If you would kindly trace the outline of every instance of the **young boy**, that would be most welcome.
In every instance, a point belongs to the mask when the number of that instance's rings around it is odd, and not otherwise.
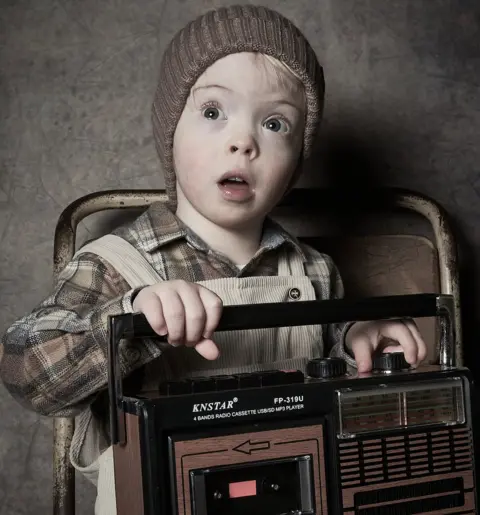
[[[168,335],[169,345],[153,341],[127,342],[121,349],[121,368],[126,379],[136,370],[145,370],[144,381],[186,375],[267,369],[288,366],[303,367],[308,359],[326,354],[341,356],[363,373],[371,368],[371,356],[383,337],[397,341],[412,366],[425,359],[426,345],[411,321],[365,322],[333,327],[301,327],[214,334],[223,305],[342,297],[342,282],[331,259],[299,242],[266,216],[294,183],[311,151],[320,121],[324,89],[322,70],[309,43],[292,23],[274,11],[250,5],[216,9],[196,19],[176,35],[165,53],[153,108],[154,134],[165,177],[169,206],[153,205],[135,222],[114,232],[116,239],[81,249],[60,277],[54,292],[30,314],[13,324],[2,340],[0,376],[13,396],[25,406],[47,416],[78,416],[71,461],[98,484],[97,514],[115,513],[108,435],[103,433],[106,412],[93,417],[94,405],[107,386],[107,315],[133,311],[142,312],[159,335]],[[139,275],[132,278],[124,262],[132,249],[137,258]],[[150,270],[141,278],[141,267]],[[116,248],[120,237],[124,246]]]

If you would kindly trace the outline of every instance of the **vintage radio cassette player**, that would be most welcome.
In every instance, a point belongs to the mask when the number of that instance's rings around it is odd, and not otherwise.
[[[402,317],[436,317],[439,324],[439,364],[410,368],[402,353],[376,355],[372,372],[359,376],[340,359],[311,359],[304,370],[274,370],[256,373],[198,378],[159,384],[158,391],[140,395],[127,395],[119,378],[117,346],[122,338],[156,336],[141,314],[129,314],[110,317],[109,385],[118,515],[290,515],[477,514],[471,406],[472,382],[469,370],[455,366],[452,347],[455,339],[452,316],[453,299],[447,295],[421,294],[358,300],[309,301],[225,307],[218,330],[305,325]]]

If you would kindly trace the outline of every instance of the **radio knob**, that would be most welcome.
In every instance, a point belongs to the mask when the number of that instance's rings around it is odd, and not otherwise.
[[[373,362],[373,370],[390,371],[398,371],[410,368],[410,364],[406,360],[403,352],[392,352],[390,353],[383,353],[378,355],[374,357]]]
[[[339,377],[345,375],[347,371],[346,362],[340,358],[317,358],[309,361],[307,365],[307,375],[314,378],[320,378],[325,379]]]

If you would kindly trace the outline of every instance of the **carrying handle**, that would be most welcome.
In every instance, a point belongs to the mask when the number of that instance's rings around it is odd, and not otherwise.
[[[438,317],[440,325],[440,341],[439,364],[448,367],[455,366],[453,347],[455,340],[454,317],[454,300],[452,295],[430,294],[413,294],[410,295],[385,296],[362,299],[337,299],[255,304],[234,306],[224,306],[216,332],[237,330],[314,325],[320,325],[345,322],[409,318]],[[112,444],[125,444],[125,424],[123,410],[123,401],[122,378],[118,356],[118,347],[121,339],[142,338],[153,338],[160,341],[167,341],[167,336],[159,336],[151,327],[143,314],[128,313],[109,317],[108,378],[110,405],[110,420]]]

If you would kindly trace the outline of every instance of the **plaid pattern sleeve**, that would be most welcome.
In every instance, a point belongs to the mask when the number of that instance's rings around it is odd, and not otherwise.
[[[85,253],[69,263],[60,276],[58,283],[52,294],[29,314],[15,322],[4,335],[0,347],[0,371],[4,384],[14,398],[26,407],[47,416],[74,416],[90,403],[98,392],[107,386],[107,316],[132,311],[132,290],[119,274],[97,256]],[[122,371],[127,374],[137,367],[156,357],[154,346],[135,348],[133,359],[131,350],[125,349],[121,355]]]
[[[0,377],[12,396],[25,407],[47,416],[74,416],[90,405],[107,386],[107,316],[132,311],[132,299],[135,292],[120,274],[98,256],[84,252],[70,262],[61,274],[54,291],[29,314],[16,321],[7,331],[0,342]],[[290,245],[303,255],[305,271],[314,284],[319,299],[343,297],[343,286],[337,269],[330,258],[299,242],[276,224],[269,222],[266,226],[260,247],[255,256],[241,271],[224,257],[215,253],[192,233],[164,206],[154,204],[133,223],[118,230],[117,234],[123,237],[139,250],[164,280],[178,279],[193,282],[223,277],[264,276],[275,275],[277,271],[279,250],[284,244]],[[124,341],[119,353],[122,376],[126,376],[157,358],[161,355],[161,344],[152,340]],[[324,328],[326,354],[344,357],[350,365],[355,365],[343,343],[348,325],[328,326]]]
[[[338,299],[343,298],[344,294],[343,282],[338,269],[334,263],[330,256],[323,254],[312,248],[306,245],[302,244],[302,248],[307,258],[305,265],[306,272],[313,284],[319,299]],[[346,347],[345,342],[345,335],[354,322],[349,322],[345,323],[325,325],[323,329],[325,354],[331,357],[340,357],[346,360],[348,365],[355,368],[356,364],[354,359]]]

